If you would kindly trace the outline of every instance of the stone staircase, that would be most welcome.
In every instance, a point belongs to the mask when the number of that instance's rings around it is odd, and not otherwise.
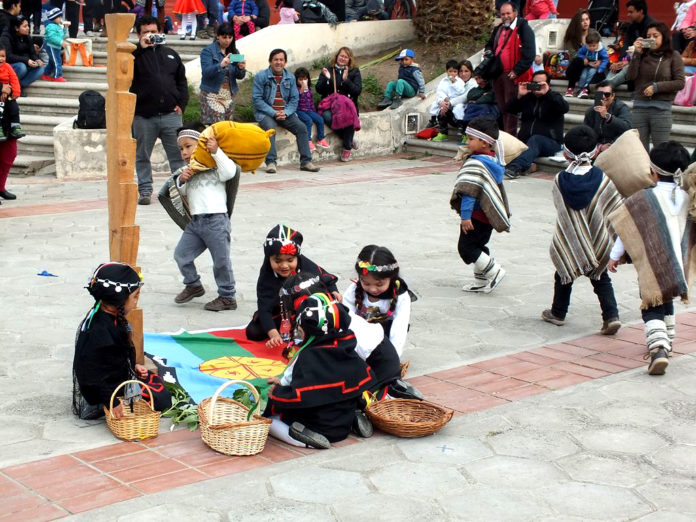
[[[78,98],[81,92],[91,89],[105,94],[107,90],[106,67],[106,38],[93,38],[94,67],[76,66],[63,66],[65,83],[37,81],[25,88],[19,100],[21,122],[27,136],[18,141],[18,155],[11,170],[11,175],[23,176],[34,175],[38,173],[50,173],[54,172],[53,130],[56,125],[72,119],[78,114]],[[167,44],[177,52],[185,63],[198,58],[203,47],[209,44],[212,40],[180,41],[175,37],[168,40]],[[131,42],[136,43],[135,37]]]

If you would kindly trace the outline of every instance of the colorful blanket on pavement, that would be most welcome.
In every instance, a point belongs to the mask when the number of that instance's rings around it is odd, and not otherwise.
[[[248,381],[262,391],[268,387],[267,378],[280,376],[285,369],[287,362],[282,356],[280,349],[268,349],[263,342],[249,341],[246,337],[244,327],[200,331],[153,334],[144,333],[144,353],[158,365],[158,372],[166,382],[175,382],[182,386],[196,403],[212,396],[219,386],[227,380],[236,379]],[[238,386],[230,386],[220,395],[230,397]]]

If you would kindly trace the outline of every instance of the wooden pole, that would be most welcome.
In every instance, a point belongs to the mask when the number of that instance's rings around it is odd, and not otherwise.
[[[108,37],[107,50],[107,73],[108,89],[106,97],[107,159],[107,184],[109,223],[109,247],[111,260],[127,263],[139,271],[137,264],[137,257],[139,242],[139,228],[135,223],[138,194],[137,184],[133,181],[135,161],[136,142],[131,136],[131,132],[136,100],[136,95],[129,92],[133,76],[134,58],[132,54],[136,47],[127,40],[135,20],[135,14],[107,14],[105,17]],[[138,363],[143,363],[143,311],[139,307],[128,314],[128,320],[131,325]]]

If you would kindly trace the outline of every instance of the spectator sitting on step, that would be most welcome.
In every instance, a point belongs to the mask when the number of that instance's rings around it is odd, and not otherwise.
[[[437,120],[439,133],[431,140],[435,142],[447,141],[449,126],[451,125],[459,127],[463,114],[463,101],[465,101],[467,92],[469,86],[458,76],[459,65],[456,60],[449,60],[446,64],[446,76],[439,82],[436,93],[436,100],[431,104],[430,111],[431,116]]]
[[[255,22],[259,11],[256,3],[252,0],[232,0],[229,7],[229,15],[231,15],[234,27],[235,39],[238,40],[247,35],[254,33],[256,29]]]
[[[45,64],[39,57],[29,34],[30,28],[28,22],[21,14],[11,20],[9,29],[7,28],[0,39],[0,43],[6,48],[7,61],[13,68],[19,80],[21,88],[24,88],[40,78],[44,72],[45,68]]]
[[[537,157],[553,155],[561,150],[563,137],[564,114],[570,109],[568,103],[561,94],[550,89],[548,72],[543,71],[533,74],[532,81],[518,84],[518,96],[506,104],[505,111],[511,114],[520,114],[521,124],[518,136],[529,148],[508,165],[505,170],[505,178],[514,179],[527,171]]]
[[[45,81],[62,82],[66,81],[62,75],[62,49],[67,46],[66,38],[68,34],[68,27],[63,24],[62,17],[62,11],[58,8],[53,8],[46,13],[44,43],[43,48],[48,54],[49,60],[43,75],[41,79]]]
[[[626,37],[621,52],[622,56],[626,56],[629,52],[629,48],[632,47],[637,39],[645,37],[648,25],[657,22],[655,19],[648,15],[648,10],[646,0],[630,0],[626,3],[627,13],[630,23],[626,31]],[[612,86],[615,88],[625,82],[628,69],[629,61],[623,60],[615,64],[612,64],[608,71],[614,73],[611,78]]]
[[[346,0],[345,3],[346,17],[346,21],[349,22],[370,19],[389,20],[389,15],[385,10],[383,2],[380,0]]]
[[[25,136],[20,125],[19,108],[16,99],[21,95],[21,87],[13,68],[6,61],[6,49],[0,45],[0,141],[5,141],[8,139],[18,139]]]
[[[609,81],[603,81],[597,85],[596,97],[602,96],[602,104],[589,107],[585,112],[583,124],[593,129],[597,135],[600,152],[607,149],[618,137],[626,131],[632,128],[632,117],[630,108],[622,101],[617,99],[613,87]]]
[[[6,29],[11,29],[12,22],[17,16],[21,14],[21,0],[5,0],[3,3],[3,7],[0,11],[0,35],[2,35]]]
[[[608,54],[601,41],[601,35],[596,30],[590,30],[586,38],[585,43],[578,51],[577,57],[583,60],[584,67],[580,76],[576,93],[578,98],[586,98],[590,95],[588,91],[590,83],[602,80],[609,61]],[[574,93],[570,86],[566,92],[566,96],[572,96]]]
[[[687,47],[688,43],[693,42],[696,37],[696,2],[690,1],[683,1],[680,6],[687,6],[683,14],[678,12],[677,18],[672,28],[674,32],[672,39],[674,48],[678,52],[682,52]]]
[[[296,8],[300,16],[301,23],[328,23],[334,28],[339,22],[338,16],[325,4],[316,0],[305,0],[296,4]]]
[[[691,41],[681,55],[685,66],[685,74],[691,75],[696,74],[696,40]]]
[[[294,24],[299,22],[299,14],[295,9],[293,0],[282,0],[282,6],[279,11],[280,21],[277,23],[282,24]]]
[[[554,3],[553,0],[529,0],[526,6],[525,13],[525,18],[528,20],[547,19],[552,15],[558,16],[558,12]]]
[[[463,107],[463,112],[461,126],[465,129],[469,122],[477,118],[488,118],[496,121],[500,115],[491,83],[477,75],[474,78],[478,86],[471,89],[467,94],[467,100]],[[465,145],[466,135],[463,135],[461,145]]]
[[[425,82],[419,65],[414,62],[415,54],[411,49],[403,49],[397,56],[395,60],[400,62],[397,80],[388,82],[385,90],[384,99],[377,104],[377,109],[384,109],[388,107],[391,109],[396,109],[402,105],[402,98],[410,98],[417,95],[420,99],[425,99]]]

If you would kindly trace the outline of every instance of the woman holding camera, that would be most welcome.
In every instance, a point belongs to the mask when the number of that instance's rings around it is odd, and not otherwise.
[[[245,78],[245,61],[234,61],[238,53],[235,43],[234,29],[231,23],[223,23],[218,27],[216,40],[202,50],[200,59],[202,74],[200,89],[201,123],[208,125],[224,120],[232,120],[234,115],[234,101],[235,95],[238,90],[237,79]]]
[[[634,42],[635,51],[628,68],[627,79],[635,82],[635,97],[633,107],[633,125],[639,132],[643,144],[649,152],[651,138],[654,147],[669,140],[672,123],[672,104],[677,92],[685,86],[685,75],[683,62],[681,56],[673,50],[669,30],[663,22],[656,22],[647,25],[646,38],[639,38]]]

